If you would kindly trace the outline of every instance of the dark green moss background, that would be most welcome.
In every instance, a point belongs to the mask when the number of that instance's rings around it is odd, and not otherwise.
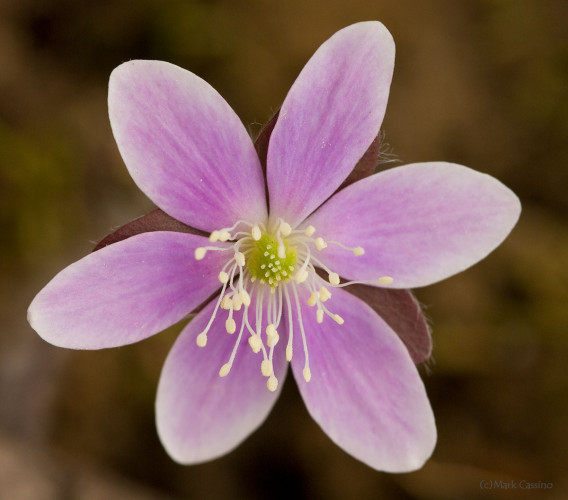
[[[307,0],[269,1],[49,0],[1,0],[0,5],[0,367],[0,499],[235,499],[278,498],[343,499],[568,498],[566,467],[568,460],[568,140],[568,4],[562,0],[369,1]],[[220,91],[254,133],[279,105],[298,72],[319,44],[341,27],[368,18],[381,20],[391,31],[397,44],[397,63],[384,129],[392,151],[402,162],[445,160],[461,163],[499,178],[519,195],[525,208],[519,224],[503,245],[482,263],[448,281],[416,291],[434,325],[434,359],[422,373],[438,420],[439,442],[432,458],[422,470],[411,474],[387,475],[373,471],[342,452],[312,423],[290,377],[279,403],[265,425],[232,454],[211,463],[192,467],[177,466],[161,449],[154,427],[153,401],[160,368],[179,326],[137,345],[107,351],[85,352],[58,350],[39,339],[25,321],[26,308],[36,292],[60,269],[89,252],[95,240],[152,206],[131,181],[117,151],[108,122],[106,96],[109,72],[123,61],[135,58],[165,59],[199,74]],[[482,491],[481,479],[553,482],[551,491]]]

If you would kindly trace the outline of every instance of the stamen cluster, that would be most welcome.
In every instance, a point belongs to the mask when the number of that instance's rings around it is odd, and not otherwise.
[[[302,310],[298,290],[299,285],[307,287],[309,294],[307,304],[316,309],[316,321],[322,323],[326,315],[340,325],[345,322],[342,317],[330,311],[324,303],[331,299],[332,294],[327,287],[342,287],[356,282],[340,283],[339,275],[328,268],[314,255],[314,251],[322,251],[330,244],[335,244],[357,256],[365,254],[362,247],[349,248],[336,241],[326,241],[321,237],[312,237],[317,230],[312,225],[302,230],[292,230],[291,226],[279,218],[275,226],[269,229],[262,223],[255,224],[240,220],[231,227],[213,231],[208,239],[213,243],[232,241],[232,245],[199,247],[195,251],[195,260],[202,260],[208,251],[228,252],[227,260],[220,271],[218,277],[222,287],[210,320],[196,340],[197,346],[206,347],[207,335],[220,309],[228,311],[225,326],[227,334],[234,334],[238,328],[233,313],[244,308],[237,340],[229,359],[219,370],[221,378],[229,374],[245,330],[249,336],[248,343],[254,353],[262,352],[261,373],[268,378],[266,387],[273,392],[279,385],[273,367],[274,350],[280,339],[278,330],[282,322],[283,314],[287,314],[288,338],[286,349],[286,358],[288,362],[292,360],[294,331],[293,310],[295,308],[305,357],[303,377],[308,383],[311,378],[307,341],[302,319]],[[392,278],[386,276],[366,283],[387,285],[393,282]],[[324,280],[316,271],[316,266],[328,274],[328,281]]]

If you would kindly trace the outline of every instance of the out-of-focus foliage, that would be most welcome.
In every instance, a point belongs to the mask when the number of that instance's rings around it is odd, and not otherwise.
[[[85,2],[70,0],[0,0],[0,293],[0,491],[12,499],[107,498],[413,498],[422,499],[487,498],[481,480],[553,482],[552,490],[532,492],[539,497],[564,498],[568,493],[563,464],[568,461],[568,375],[568,140],[568,5],[562,0],[434,0],[430,2],[371,0],[208,1],[108,0]],[[483,263],[445,282],[416,292],[433,324],[435,357],[422,371],[438,422],[439,443],[431,461],[417,473],[390,476],[372,471],[334,446],[307,414],[291,379],[266,424],[233,453],[215,462],[187,468],[174,464],[160,447],[154,426],[153,401],[160,368],[180,326],[137,345],[99,352],[66,352],[43,343],[25,322],[26,307],[35,293],[60,269],[90,251],[93,243],[112,228],[146,211],[151,206],[129,178],[113,140],[107,116],[106,89],[110,70],[128,58],[159,58],[187,68],[211,83],[231,104],[253,134],[279,105],[300,69],[319,44],[344,25],[366,19],[379,19],[390,29],[398,46],[395,73],[384,129],[391,151],[403,162],[445,160],[461,163],[499,178],[522,198],[524,212],[509,239]],[[492,497],[513,498],[514,492],[493,489]]]

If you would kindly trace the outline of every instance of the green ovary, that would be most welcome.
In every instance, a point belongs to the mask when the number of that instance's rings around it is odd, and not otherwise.
[[[263,234],[259,240],[255,242],[251,253],[247,260],[247,265],[250,272],[253,277],[274,287],[281,283],[290,279],[295,269],[297,257],[295,247],[290,247],[284,239],[283,243],[285,248],[285,257],[281,259],[278,255],[278,250],[279,244],[276,238],[268,234]]]

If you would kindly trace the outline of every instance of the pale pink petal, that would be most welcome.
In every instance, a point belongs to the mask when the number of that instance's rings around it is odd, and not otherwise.
[[[238,326],[236,333],[228,334],[224,328],[228,312],[220,309],[208,335],[207,346],[201,347],[196,346],[196,338],[209,321],[215,306],[213,301],[199,313],[182,332],[170,352],[163,368],[159,384],[156,405],[157,426],[161,441],[171,457],[179,463],[190,464],[210,460],[228,453],[238,445],[264,421],[275,402],[283,385],[287,368],[283,349],[275,349],[274,370],[279,382],[276,392],[270,392],[267,387],[267,378],[263,376],[260,369],[262,353],[254,354],[248,344],[249,335],[245,329],[234,362],[228,375],[220,378],[219,370],[229,359],[237,340],[244,308],[233,314]],[[249,320],[254,326],[254,300],[249,313]]]
[[[165,212],[190,226],[207,231],[230,226],[237,220],[263,221],[266,217],[265,184],[260,164],[252,142],[244,126],[225,100],[206,82],[192,73],[166,62],[137,60],[127,62],[116,68],[111,75],[109,86],[109,113],[113,132],[123,159],[131,175],[142,191]]]
[[[96,349],[119,346],[136,342],[148,337],[179,321],[210,296],[220,285],[217,276],[227,257],[226,252],[210,251],[201,262],[194,259],[194,248],[207,244],[208,240],[200,236],[171,232],[152,232],[136,235],[103,248],[70,265],[54,277],[37,295],[29,307],[28,318],[31,325],[43,339],[57,346],[78,349]]]
[[[364,247],[365,254],[355,257],[352,252],[331,244],[316,255],[332,270],[345,278],[355,280],[370,280],[384,276],[395,278],[391,286],[397,288],[413,288],[431,284],[464,270],[485,257],[503,241],[517,222],[521,209],[519,200],[513,192],[493,177],[456,164],[434,162],[412,164],[384,171],[350,185],[335,195],[304,223],[316,226],[316,236],[340,242],[350,247]]]
[[[340,325],[326,315],[322,324],[317,324],[314,309],[303,305],[303,316],[310,362],[311,379],[308,383],[303,378],[304,357],[296,320],[294,326],[294,350],[292,368],[302,396],[311,415],[329,437],[349,454],[375,469],[390,472],[407,472],[420,468],[432,453],[436,440],[436,430],[433,414],[422,382],[406,347],[386,323],[364,302],[343,290],[337,289],[332,291],[333,296],[326,304],[332,312],[341,316],[345,323]]]
[[[365,22],[352,25],[337,32],[319,48],[306,65],[291,88],[281,108],[277,122],[270,139],[267,170],[271,218],[282,217],[294,227],[331,195],[346,178],[377,136],[385,112],[394,65],[394,43],[388,30],[379,22]]]

